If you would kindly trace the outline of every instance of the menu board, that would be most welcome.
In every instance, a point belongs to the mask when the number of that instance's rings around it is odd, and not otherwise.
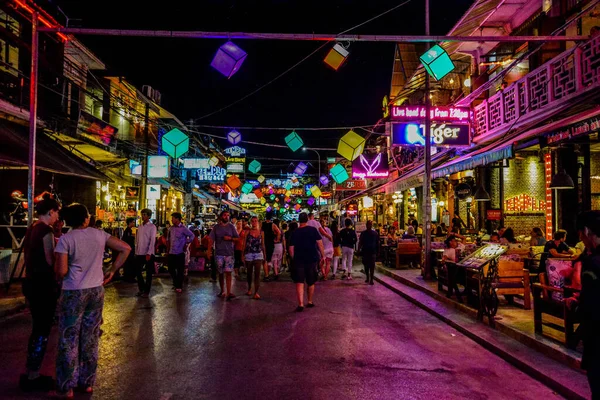
[[[508,246],[498,244],[494,244],[490,243],[478,249],[474,252],[456,264],[463,267],[480,269],[481,268],[493,259],[497,258],[508,250]]]

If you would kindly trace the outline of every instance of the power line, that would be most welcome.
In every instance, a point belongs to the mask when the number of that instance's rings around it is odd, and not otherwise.
[[[336,130],[357,129],[372,128],[376,126],[375,124],[363,125],[344,126],[338,127],[248,127],[228,126],[210,125],[194,124],[195,127],[209,128],[220,129],[228,129],[251,130],[271,130],[302,131],[319,131]]]

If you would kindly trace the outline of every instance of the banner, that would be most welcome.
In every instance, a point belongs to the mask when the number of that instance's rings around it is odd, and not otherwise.
[[[389,177],[388,155],[384,153],[372,154],[367,154],[363,153],[352,162],[352,178],[357,179],[377,179]]]

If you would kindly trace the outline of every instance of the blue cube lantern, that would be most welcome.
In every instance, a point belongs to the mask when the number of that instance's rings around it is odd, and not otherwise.
[[[228,41],[219,48],[210,65],[229,79],[238,71],[248,54],[232,42]]]
[[[249,171],[253,173],[258,173],[261,169],[261,164],[259,161],[255,160],[254,160],[249,164],[248,169]]]
[[[231,130],[227,135],[227,139],[230,144],[235,145],[241,142],[241,135],[238,131],[234,130]]]
[[[287,136],[286,135],[285,141],[289,148],[294,152],[301,148],[304,144],[303,141],[298,134],[294,131]]]
[[[328,185],[329,181],[329,179],[326,175],[322,175],[324,176],[321,176],[319,182],[320,180],[320,183],[324,186]]]
[[[427,52],[420,56],[420,59],[424,67],[427,71],[434,79],[439,80],[441,79],[454,69],[455,67],[448,53],[439,45],[433,45]]]
[[[168,155],[173,158],[178,158],[188,152],[189,148],[189,137],[179,129],[175,128],[170,131],[162,136],[161,143],[163,151]]]
[[[295,170],[294,168],[294,173],[299,176],[303,175],[306,171],[308,167],[305,163],[301,162],[296,166]]]
[[[344,167],[340,164],[336,164],[335,166],[331,168],[330,173],[334,180],[337,184],[341,184],[350,178],[347,171],[345,167]]]
[[[248,193],[252,192],[253,188],[252,184],[248,183],[244,183],[241,189],[242,193],[246,194],[250,194]]]

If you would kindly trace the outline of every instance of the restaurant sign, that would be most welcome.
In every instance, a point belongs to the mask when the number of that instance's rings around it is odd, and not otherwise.
[[[115,127],[92,115],[81,110],[80,113],[78,123],[78,130],[81,136],[85,137],[90,140],[107,146],[113,145],[116,139],[118,129]]]
[[[546,140],[548,145],[573,138],[583,135],[598,131],[600,130],[600,117],[594,117],[578,123],[570,125],[559,131],[551,133],[546,135]]]
[[[183,160],[183,168],[186,169],[206,169],[210,167],[208,158],[186,158],[184,159]]]
[[[366,180],[355,179],[353,180],[347,180],[344,182],[340,184],[336,184],[335,189],[337,191],[354,191],[365,190],[366,188]]]
[[[430,138],[432,146],[449,146],[453,147],[466,146],[470,146],[470,129],[469,125],[459,124],[432,123],[430,127]],[[425,124],[404,122],[406,123],[392,123],[392,145],[408,145],[412,146],[416,145],[425,146]]]
[[[431,121],[442,122],[448,122],[468,124],[470,120],[470,108],[438,106],[432,106],[430,109],[430,117]],[[398,121],[414,121],[424,123],[426,116],[426,106],[422,105],[406,106],[394,106],[391,107],[391,119]]]
[[[486,219],[492,221],[498,221],[502,219],[502,210],[500,209],[490,209],[486,210]]]
[[[198,178],[199,181],[208,182],[224,182],[226,174],[226,169],[216,166],[215,167],[205,168],[197,170]]]
[[[377,179],[389,177],[388,155],[384,153],[372,154],[365,154],[363,153],[353,161],[352,168],[352,178],[357,179],[363,179],[367,178],[372,179]]]

